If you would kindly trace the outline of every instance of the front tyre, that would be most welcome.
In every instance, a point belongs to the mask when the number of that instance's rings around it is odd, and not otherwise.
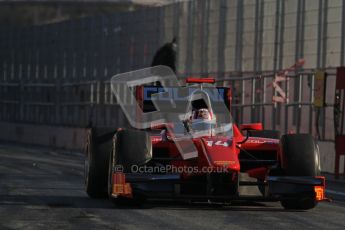
[[[131,173],[131,166],[136,165],[140,166],[145,164],[152,159],[152,148],[151,139],[147,132],[135,130],[120,130],[115,134],[113,141],[112,150],[110,154],[109,161],[108,174],[108,195],[110,200],[116,205],[124,205],[129,206],[142,204],[146,199],[140,194],[138,194],[133,191],[133,198],[121,197],[123,196],[113,197],[112,194],[112,176],[114,172],[115,168],[122,168],[124,173]]]
[[[90,129],[87,136],[87,141],[85,149],[84,175],[85,179],[85,188],[87,193],[89,197],[94,198],[107,198],[107,167],[109,159],[109,151],[111,148],[111,137],[114,133],[109,134],[105,134],[97,136],[95,129]]]

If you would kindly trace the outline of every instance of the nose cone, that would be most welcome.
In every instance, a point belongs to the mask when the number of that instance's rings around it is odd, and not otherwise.
[[[210,166],[225,168],[235,171],[239,171],[240,170],[240,166],[238,158],[238,152],[234,144],[231,139],[220,137],[213,137],[209,138],[203,138],[202,141],[205,148],[205,153],[208,160],[209,160]]]

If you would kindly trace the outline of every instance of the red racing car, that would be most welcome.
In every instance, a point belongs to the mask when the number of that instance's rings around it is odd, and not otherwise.
[[[114,203],[121,204],[140,203],[149,198],[164,198],[203,201],[229,202],[236,200],[280,201],[284,208],[304,210],[314,208],[319,201],[325,200],[325,179],[320,174],[320,159],[318,145],[310,134],[287,134],[280,136],[279,131],[263,130],[262,123],[236,125],[232,119],[229,111],[231,106],[231,92],[229,88],[223,87],[207,87],[215,81],[210,78],[188,78],[186,83],[195,84],[180,94],[181,87],[172,87],[167,90],[162,90],[163,86],[142,86],[136,88],[136,99],[141,102],[141,109],[145,112],[153,111],[152,95],[165,91],[165,96],[156,97],[156,101],[161,101],[160,105],[164,107],[166,95],[173,97],[176,103],[184,103],[185,113],[171,122],[152,123],[151,128],[141,129],[119,128],[113,131],[99,128],[91,128],[88,134],[86,148],[85,173],[86,193],[93,198],[109,197]],[[244,196],[239,193],[239,186],[255,186],[259,188],[260,194],[253,196]],[[240,180],[240,173],[244,173],[255,180],[245,181]],[[226,114],[220,108],[225,105],[227,109]],[[171,111],[168,116],[172,115],[175,111]]]

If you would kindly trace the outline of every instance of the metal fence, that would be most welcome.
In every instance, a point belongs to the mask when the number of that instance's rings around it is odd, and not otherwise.
[[[108,97],[110,90],[108,82],[113,74],[149,66],[154,53],[163,43],[161,36],[162,32],[161,11],[160,7],[131,12],[122,12],[117,14],[86,18],[39,26],[20,28],[9,25],[0,28],[0,121],[23,122],[58,125],[85,126],[92,120],[95,126],[125,123],[122,113],[115,106],[111,106],[114,97]]]
[[[271,99],[277,94],[272,85],[275,74],[262,74],[258,75],[248,73],[241,77],[237,77],[230,73],[222,74],[222,78],[214,72],[217,77],[217,85],[231,87],[233,95],[231,112],[236,123],[262,122],[266,129],[276,129],[284,133],[292,132],[303,133],[311,133],[322,140],[334,140],[333,109],[333,97],[335,78],[335,70],[330,69],[327,76],[326,89],[326,108],[314,108],[314,85],[315,73],[308,71],[286,76],[289,80],[280,84],[289,100],[285,103],[276,103]],[[114,127],[121,126],[127,126],[127,122],[111,91],[109,80],[95,80],[75,83],[62,83],[58,81],[54,83],[0,83],[1,104],[0,111],[0,120],[5,121],[86,127],[91,121],[93,125]]]
[[[227,85],[231,87],[233,93],[232,114],[236,123],[262,122],[266,129],[270,129],[279,130],[283,133],[293,132],[298,133],[310,133],[320,140],[334,140],[334,130],[333,111],[335,80],[336,76],[335,69],[329,69],[327,73],[327,79],[325,85],[325,107],[314,107],[315,77],[315,72],[306,70],[302,72],[287,75],[287,81],[282,82],[280,86],[286,95],[287,101],[282,103],[273,101],[273,97],[277,95],[277,91],[273,88],[272,84],[275,78],[275,74],[259,74],[261,75],[248,74],[241,77],[232,77],[228,75],[222,80],[218,80],[221,85]]]

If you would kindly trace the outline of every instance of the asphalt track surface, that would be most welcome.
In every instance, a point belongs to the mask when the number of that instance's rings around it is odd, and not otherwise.
[[[167,201],[152,201],[139,208],[126,208],[114,207],[108,200],[93,200],[88,198],[84,191],[83,170],[83,155],[69,152],[54,151],[48,149],[7,145],[0,145],[0,229],[50,229],[177,229],[324,229],[345,229],[345,203],[338,201],[320,203],[315,209],[307,211],[286,211],[277,203],[250,202],[228,205],[201,203],[195,204]],[[341,184],[339,188],[344,188],[345,184]]]

